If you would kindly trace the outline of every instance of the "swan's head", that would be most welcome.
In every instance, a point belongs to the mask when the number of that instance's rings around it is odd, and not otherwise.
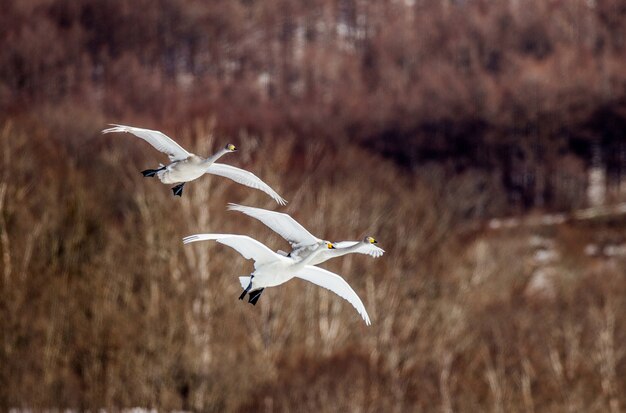
[[[365,237],[363,242],[367,244],[376,244],[377,242],[377,241],[374,237],[368,236],[366,237]]]
[[[236,149],[235,145],[229,143],[229,144],[226,145],[224,149],[229,152],[233,152],[237,151],[237,147]]]

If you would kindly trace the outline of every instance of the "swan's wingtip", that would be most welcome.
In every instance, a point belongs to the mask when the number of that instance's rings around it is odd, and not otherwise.
[[[383,256],[386,251],[384,249],[378,247],[377,246],[375,250],[370,252],[369,255],[373,257],[374,258],[378,258]]]
[[[107,128],[101,131],[103,134],[115,132],[126,132],[128,128],[127,126],[116,124],[109,124],[110,128]]]
[[[239,210],[242,206],[238,204],[234,203],[228,203],[227,206],[227,210],[231,211],[234,210]]]

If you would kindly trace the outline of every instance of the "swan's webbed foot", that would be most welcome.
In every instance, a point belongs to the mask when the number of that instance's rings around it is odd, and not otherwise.
[[[254,291],[249,294],[249,303],[250,303],[255,306],[260,297],[264,289],[265,288],[260,288],[262,289],[256,290]]]
[[[183,189],[185,183],[181,183],[181,184],[175,186],[171,188],[174,195],[174,196],[178,196],[182,197]]]
[[[158,169],[148,169],[141,172],[144,177],[152,177],[156,176],[158,172],[166,169],[166,167],[162,167]]]

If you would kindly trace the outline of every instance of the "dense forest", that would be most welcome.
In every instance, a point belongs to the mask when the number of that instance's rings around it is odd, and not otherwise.
[[[370,147],[413,169],[434,161],[447,175],[465,171],[484,176],[494,175],[513,206],[565,208],[582,205],[589,165],[605,167],[611,188],[618,186],[626,174],[626,73],[623,69],[626,52],[626,4],[620,0],[566,1],[395,1],[335,0],[296,1],[92,0],[42,0],[4,1],[0,26],[0,106],[10,114],[44,102],[51,105],[71,98],[114,119],[136,116],[177,124],[214,115],[218,131],[234,134],[244,130],[254,133],[292,134],[309,139],[349,140]]]
[[[626,198],[626,5],[623,0],[309,0],[0,0],[0,410],[35,409],[117,410],[137,406],[166,410],[214,411],[417,412],[620,412],[626,408],[626,225],[622,201]],[[379,259],[353,254],[323,265],[344,277],[362,299],[373,321],[367,328],[349,304],[331,293],[298,280],[267,290],[255,308],[236,299],[242,291],[235,277],[249,273],[252,264],[215,242],[183,246],[182,236],[204,232],[247,234],[278,250],[289,247],[260,223],[225,210],[228,201],[289,213],[316,235],[336,241],[374,235],[387,253]],[[280,208],[264,195],[218,177],[205,176],[187,186],[183,198],[173,197],[167,187],[138,173],[166,159],[133,136],[99,133],[111,122],[161,130],[195,153],[207,155],[231,141],[240,149],[224,162],[253,171],[290,202]],[[549,224],[502,226],[497,231],[484,225],[489,217],[534,217],[557,211],[567,218]],[[623,212],[595,218],[586,214],[591,177],[599,177],[603,202]]]

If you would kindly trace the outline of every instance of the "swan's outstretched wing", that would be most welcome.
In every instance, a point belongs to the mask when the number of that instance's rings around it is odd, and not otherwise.
[[[342,249],[350,248],[360,243],[360,246],[350,252],[355,253],[366,254],[376,258],[381,257],[384,253],[386,251],[372,244],[365,244],[361,242],[357,241],[342,241],[340,242],[334,242],[335,249],[326,251],[323,251],[323,254],[330,252],[336,252],[331,256],[339,256],[344,255],[349,252],[342,252]]]
[[[285,200],[268,185],[255,175],[248,171],[225,164],[214,163],[208,167],[207,173],[222,176],[249,187],[263,191],[281,205],[284,205],[288,202]]]
[[[153,130],[121,125],[112,124],[113,127],[102,131],[102,133],[123,132],[130,133],[146,141],[156,149],[161,152],[167,154],[171,162],[183,160],[189,157],[191,154],[170,138],[161,132]]]
[[[289,242],[294,247],[298,245],[317,245],[321,240],[314,236],[288,214],[271,211],[259,208],[249,207],[230,203],[227,210],[231,210],[241,212],[260,221]]]
[[[371,325],[371,322],[363,303],[355,292],[343,278],[336,274],[318,267],[308,265],[296,273],[295,276],[308,281],[333,292],[348,301],[357,311],[365,321],[366,325]]]
[[[230,234],[197,234],[183,238],[183,243],[186,244],[199,241],[210,240],[215,240],[234,249],[247,259],[253,259],[255,262],[255,268],[263,264],[285,259],[287,258],[280,256],[272,251],[262,243],[247,236]]]

